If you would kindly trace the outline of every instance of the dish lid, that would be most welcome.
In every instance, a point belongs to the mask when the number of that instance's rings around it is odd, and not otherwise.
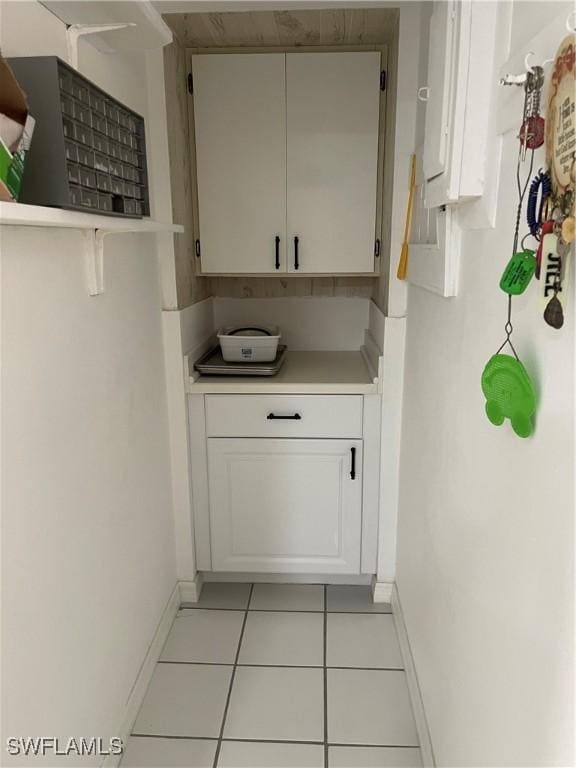
[[[267,328],[263,326],[237,326],[223,329],[221,330],[219,335],[228,336],[235,336],[258,337],[277,335],[278,332],[276,328]]]

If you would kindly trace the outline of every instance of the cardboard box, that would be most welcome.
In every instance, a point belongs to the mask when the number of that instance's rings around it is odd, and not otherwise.
[[[34,118],[29,114],[27,101],[25,96],[6,61],[0,55],[0,201],[17,201],[19,197],[26,158],[30,145],[35,123]]]

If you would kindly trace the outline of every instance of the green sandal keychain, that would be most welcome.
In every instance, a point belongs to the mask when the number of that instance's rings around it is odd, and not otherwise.
[[[481,380],[482,390],[486,398],[486,414],[491,423],[497,426],[503,425],[505,418],[509,418],[514,432],[521,437],[529,437],[533,431],[533,418],[536,408],[536,399],[532,383],[522,363],[515,357],[509,355],[496,353],[488,362],[484,369]]]

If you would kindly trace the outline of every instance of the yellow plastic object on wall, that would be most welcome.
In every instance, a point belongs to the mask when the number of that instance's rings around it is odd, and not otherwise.
[[[406,280],[409,249],[408,240],[410,231],[413,209],[415,185],[416,179],[416,155],[413,154],[411,160],[411,173],[408,202],[406,215],[404,235],[400,259],[397,270],[397,278],[401,280]]]

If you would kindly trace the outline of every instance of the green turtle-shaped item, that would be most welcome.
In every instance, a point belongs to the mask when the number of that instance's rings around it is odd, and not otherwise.
[[[533,431],[533,418],[536,408],[536,398],[532,382],[522,363],[514,357],[503,354],[496,354],[489,360],[484,369],[481,379],[481,386],[486,399],[486,413],[491,423],[498,426],[502,424],[506,417],[510,419],[513,430],[521,437],[529,437]]]

